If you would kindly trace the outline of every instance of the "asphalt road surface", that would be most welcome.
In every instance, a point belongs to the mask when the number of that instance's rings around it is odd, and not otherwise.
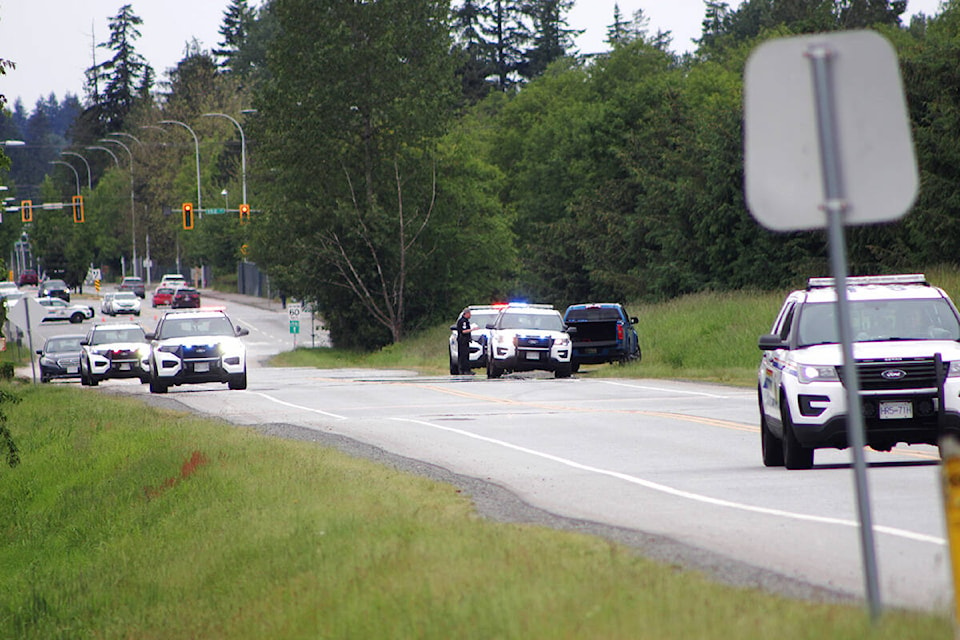
[[[136,381],[109,381],[89,391],[127,394],[253,427],[272,435],[313,440],[459,485],[475,498],[481,511],[498,518],[535,522],[597,533],[638,546],[647,555],[701,569],[722,580],[772,589],[805,598],[864,598],[865,588],[851,457],[849,451],[818,450],[813,471],[790,471],[762,466],[755,390],[657,380],[602,379],[602,368],[590,368],[566,381],[535,373],[488,380],[482,375],[426,377],[400,371],[284,369],[259,366],[260,359],[292,347],[286,312],[277,306],[225,296],[221,301],[235,322],[248,328],[249,388],[234,392],[219,384],[172,387],[167,395],[155,396]],[[916,446],[866,454],[883,605],[949,612],[953,600],[936,449]],[[306,331],[297,344],[325,340]]]

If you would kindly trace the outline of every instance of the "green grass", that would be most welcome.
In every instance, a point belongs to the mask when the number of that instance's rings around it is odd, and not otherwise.
[[[952,633],[948,617],[890,610],[873,626],[863,608],[795,601],[753,590],[719,586],[697,574],[646,561],[630,549],[598,538],[526,525],[496,523],[477,517],[468,498],[452,486],[408,475],[313,444],[261,436],[253,431],[63,385],[37,386],[8,383],[2,389],[18,394],[23,402],[3,405],[23,459],[18,467],[0,466],[0,637],[25,639],[334,638],[460,638],[753,639],[782,638],[947,639]]]

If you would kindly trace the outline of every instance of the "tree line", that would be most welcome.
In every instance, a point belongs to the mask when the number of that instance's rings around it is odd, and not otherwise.
[[[566,17],[570,0],[384,0],[374,3],[346,3],[335,0],[270,0],[254,10],[243,0],[232,0],[226,9],[219,48],[206,52],[194,43],[158,87],[150,65],[130,54],[140,23],[128,8],[117,13],[106,47],[115,57],[91,67],[82,111],[69,131],[70,142],[85,146],[112,133],[138,136],[144,146],[132,143],[136,216],[130,215],[130,177],[108,157],[96,158],[97,183],[87,199],[105,222],[87,229],[88,260],[99,264],[129,254],[132,217],[156,257],[229,267],[239,259],[255,260],[285,293],[318,304],[338,346],[377,347],[452,317],[466,304],[518,297],[558,305],[599,299],[643,302],[709,289],[780,288],[829,271],[822,233],[775,234],[762,229],[748,213],[743,198],[742,77],[747,56],[766,38],[853,28],[874,28],[891,40],[899,54],[921,175],[920,196],[912,212],[900,222],[850,230],[849,260],[855,274],[917,269],[951,260],[958,227],[957,151],[960,76],[951,62],[959,54],[960,6],[949,0],[938,14],[901,22],[907,3],[870,0],[748,0],[735,7],[709,0],[696,51],[682,55],[672,52],[671,33],[650,33],[643,11],[625,17],[615,8],[607,30],[607,52],[577,53]],[[203,200],[218,201],[222,190],[239,195],[239,142],[236,129],[212,112],[241,117],[249,149],[251,224],[240,227],[234,218],[207,216],[192,233],[179,229],[178,203],[197,199],[193,139],[160,120],[188,122],[201,138]],[[67,176],[55,172],[45,188],[64,190]],[[65,253],[75,229],[62,229]]]

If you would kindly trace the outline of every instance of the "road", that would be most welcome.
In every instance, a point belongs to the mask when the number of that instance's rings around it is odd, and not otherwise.
[[[258,360],[292,346],[285,313],[276,305],[266,310],[226,299],[227,313],[252,332],[246,339],[250,356],[249,390],[236,393],[216,384],[173,387],[161,401],[233,422],[288,436],[295,430],[358,443],[454,474],[453,479],[476,479],[507,490],[528,505],[586,529],[634,532],[686,549],[685,558],[707,555],[701,567],[752,567],[822,589],[863,598],[863,565],[849,451],[818,451],[811,472],[762,467],[755,391],[721,386],[656,380],[621,380],[596,378],[597,368],[563,381],[535,373],[489,381],[483,376],[427,377],[399,371],[288,369],[257,366]],[[883,605],[947,612],[952,605],[952,586],[939,485],[938,455],[932,447],[918,446],[866,454]],[[132,381],[111,381],[100,386],[103,391],[150,397],[147,387]],[[762,582],[748,572],[738,582]]]

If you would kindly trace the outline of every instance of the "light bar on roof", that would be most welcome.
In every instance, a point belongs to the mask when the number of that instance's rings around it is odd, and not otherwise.
[[[852,286],[905,284],[928,284],[924,274],[897,274],[895,275],[865,276],[856,276],[847,278],[847,285]],[[835,287],[835,279],[832,277],[815,277],[808,279],[807,289],[822,288],[830,288]]]

